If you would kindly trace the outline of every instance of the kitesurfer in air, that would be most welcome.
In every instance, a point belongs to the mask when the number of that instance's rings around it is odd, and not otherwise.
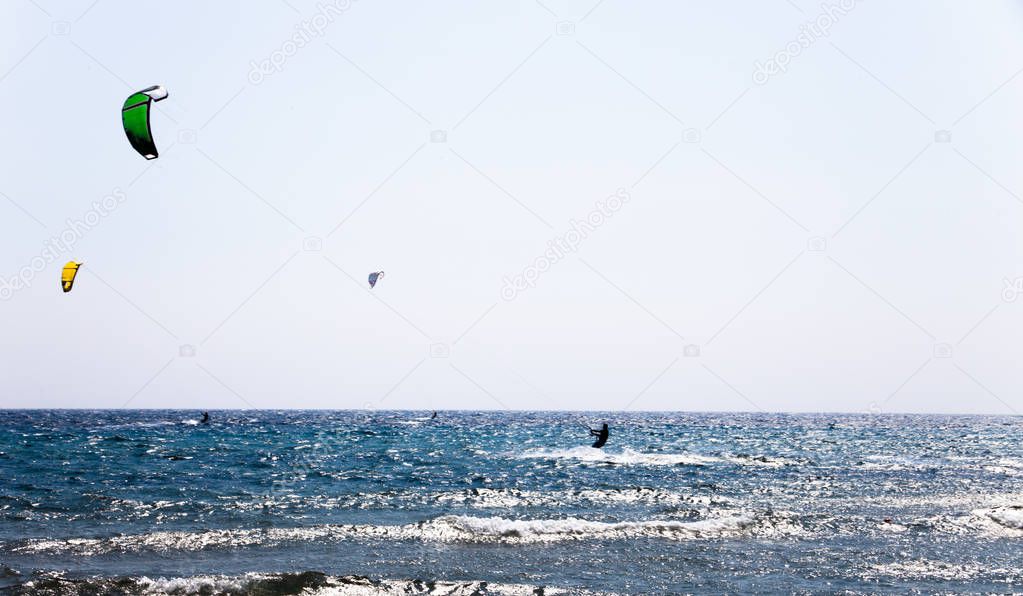
[[[604,423],[600,430],[589,429],[590,435],[597,438],[591,447],[598,448],[602,448],[608,440],[609,434],[609,428],[607,423]]]

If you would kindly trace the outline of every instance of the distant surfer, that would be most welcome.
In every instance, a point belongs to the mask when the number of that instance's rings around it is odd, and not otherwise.
[[[596,437],[596,440],[591,447],[598,448],[602,448],[608,440],[609,434],[609,428],[607,423],[603,423],[601,430],[588,429],[591,436]]]
[[[437,418],[437,412],[435,411],[433,411],[431,418],[431,420]]]
[[[203,415],[201,421],[204,424],[209,422],[210,418],[208,412],[203,412]]]

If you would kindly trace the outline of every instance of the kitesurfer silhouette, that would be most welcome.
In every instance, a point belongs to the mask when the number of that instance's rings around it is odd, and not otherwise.
[[[608,440],[609,432],[608,424],[605,422],[600,430],[589,429],[590,435],[598,438],[593,444],[592,447],[597,448],[602,448]]]
[[[208,423],[210,419],[208,412],[203,412],[203,416],[201,422],[202,423]]]

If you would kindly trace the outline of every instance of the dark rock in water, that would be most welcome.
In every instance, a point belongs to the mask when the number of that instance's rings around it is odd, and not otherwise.
[[[266,579],[259,580],[247,588],[247,593],[257,595],[270,596],[305,593],[328,585],[328,578],[323,572],[307,571],[300,573],[289,573]]]
[[[338,579],[338,583],[345,585],[370,586],[376,585],[378,583],[365,576],[352,575],[354,576],[346,576]]]

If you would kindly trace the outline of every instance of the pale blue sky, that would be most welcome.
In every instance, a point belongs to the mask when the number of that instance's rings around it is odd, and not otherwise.
[[[1023,118],[1023,5],[1019,2],[850,2],[845,15],[809,1],[686,2],[562,1],[480,2],[306,1],[144,3],[113,0],[7,0],[0,8],[0,275],[8,284],[75,220],[119,188],[127,198],[0,305],[0,407],[657,409],[1010,413],[1023,410],[1022,305],[1005,283],[1023,276]],[[519,276],[602,201],[623,188],[630,200],[510,301],[502,297],[503,280]],[[161,158],[148,163],[130,148],[120,127],[119,107],[130,92],[157,83],[170,92],[152,118]],[[69,259],[86,261],[72,294],[59,292],[59,269]],[[326,10],[333,18],[300,49],[286,43]],[[786,72],[754,82],[756,64],[787,60]],[[805,23],[827,18],[828,37],[800,34]],[[388,274],[371,294],[365,275],[379,268]],[[251,66],[273,58],[279,67],[258,77]],[[431,131],[444,131],[446,142],[431,142]]]

